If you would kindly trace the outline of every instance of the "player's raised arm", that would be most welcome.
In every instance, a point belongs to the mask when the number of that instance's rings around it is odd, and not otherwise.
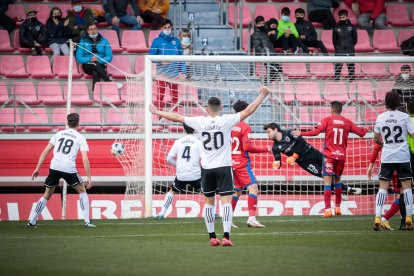
[[[240,113],[240,120],[243,120],[254,113],[262,103],[265,98],[269,92],[269,89],[265,86],[261,84],[259,90],[260,93],[258,97],[251,103],[242,111]]]
[[[36,167],[33,173],[32,174],[32,180],[34,180],[38,175],[40,169],[50,151],[52,150],[54,146],[52,143],[48,143],[46,147],[44,149],[39,157],[39,159]]]
[[[151,113],[167,119],[175,122],[179,122],[184,123],[185,118],[184,116],[177,113],[172,112],[168,112],[159,110],[154,106],[156,105],[150,105],[149,108],[149,110]]]

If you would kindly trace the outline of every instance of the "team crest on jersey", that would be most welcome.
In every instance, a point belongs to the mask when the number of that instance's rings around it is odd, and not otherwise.
[[[348,31],[352,31],[352,27],[347,27]]]
[[[290,142],[290,138],[287,136],[286,135],[285,141]]]
[[[174,46],[176,43],[176,41],[173,40],[172,43]]]
[[[330,171],[331,170],[333,169],[333,164],[329,162],[326,162],[325,165],[326,170]]]

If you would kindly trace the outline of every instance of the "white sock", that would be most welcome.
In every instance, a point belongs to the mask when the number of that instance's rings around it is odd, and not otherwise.
[[[413,207],[413,196],[411,187],[404,190],[404,201],[406,210],[406,214],[407,216],[411,216],[412,215]]]
[[[172,203],[174,197],[174,193],[170,192],[168,192],[165,197],[163,205],[161,210],[159,214],[160,216],[164,216],[167,210]]]
[[[250,221],[255,221],[256,219],[256,217],[254,216],[249,216],[248,219]]]
[[[227,204],[223,204],[223,214],[222,218],[223,224],[223,228],[224,232],[226,232],[230,233],[231,228],[232,224],[233,212],[232,207],[230,203],[225,203]]]
[[[47,199],[46,199],[42,196],[39,200],[37,204],[35,209],[30,216],[29,221],[32,225],[35,225],[38,218],[41,213],[46,205],[48,201]]]
[[[381,215],[384,203],[387,196],[387,190],[383,189],[380,188],[376,196],[376,202],[375,211],[376,217],[380,217]]]
[[[204,215],[205,223],[209,234],[215,232],[215,213],[214,209],[215,207],[216,206],[212,205],[205,204],[204,209]]]
[[[89,212],[89,207],[90,209],[89,202],[89,201],[87,193],[80,193],[79,195],[80,201],[80,205],[83,212],[84,216],[85,223],[90,223]]]

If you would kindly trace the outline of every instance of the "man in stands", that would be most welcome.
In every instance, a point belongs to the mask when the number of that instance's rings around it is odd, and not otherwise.
[[[393,86],[393,87],[392,91],[398,93],[400,97],[400,104],[403,110],[405,111],[405,106],[406,104],[409,100],[414,98],[414,78],[411,74],[411,69],[410,65],[406,64],[401,67],[401,71]]]
[[[82,36],[86,31],[87,26],[95,22],[93,11],[90,8],[84,7],[81,0],[72,0],[71,2],[72,6],[72,10],[68,10],[67,13],[68,14],[67,18],[69,21],[69,25],[71,32],[71,37],[74,42],[79,42]]]
[[[290,16],[291,12],[289,8],[285,7],[281,9],[281,18],[278,22],[278,31],[276,43],[279,43],[282,47],[284,54],[287,55],[289,51],[290,47],[296,56],[299,49],[298,45],[298,41],[299,35],[295,26],[293,22],[290,21]]]
[[[353,10],[358,17],[358,25],[362,28],[368,31],[369,35],[373,37],[374,29],[385,29],[386,25],[385,0],[345,0],[345,4]]]
[[[6,14],[6,12],[8,9],[9,4],[15,3],[14,2],[14,0],[2,0],[0,4],[0,27],[8,31],[9,34],[14,30],[16,26],[16,22]]]
[[[137,30],[141,29],[141,26],[144,22],[140,15],[140,12],[136,0],[106,0],[106,4],[104,4],[104,8],[106,13],[105,16],[106,21],[111,25],[113,29],[117,31],[119,40],[121,38],[119,24],[122,23],[126,25],[131,26],[133,30]],[[127,12],[127,8],[129,4],[131,5],[134,15],[129,15]]]
[[[19,36],[20,46],[24,48],[30,48],[34,55],[42,55],[42,48],[47,41],[47,34],[45,26],[37,19],[37,11],[29,9],[26,13],[27,18],[22,24],[20,28]]]
[[[170,1],[168,0],[137,0],[138,4],[143,20],[147,23],[151,23],[152,30],[159,30],[161,23],[165,20],[163,19],[167,19],[167,15],[170,7]]]
[[[333,8],[337,8],[340,4],[340,0],[307,0],[307,10],[309,17],[310,22],[319,22],[323,24],[323,29],[328,30],[332,29],[336,26],[336,22],[331,10]]]

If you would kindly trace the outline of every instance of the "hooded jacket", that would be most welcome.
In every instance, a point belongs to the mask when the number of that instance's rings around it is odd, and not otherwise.
[[[357,42],[357,32],[356,27],[351,24],[350,20],[346,20],[346,23],[339,22],[337,26],[333,30],[333,44],[335,49],[335,53],[337,54],[350,55],[355,56],[355,46]]]
[[[113,57],[112,50],[108,40],[98,33],[98,36],[96,41],[90,38],[88,34],[84,34],[81,39],[79,46],[76,51],[76,59],[79,64],[84,64],[90,61],[93,55],[87,51],[93,52],[93,45],[95,44],[96,52],[93,53],[99,57],[97,60],[99,63],[104,64],[111,62]],[[84,50],[83,48],[87,49],[88,51]]]

